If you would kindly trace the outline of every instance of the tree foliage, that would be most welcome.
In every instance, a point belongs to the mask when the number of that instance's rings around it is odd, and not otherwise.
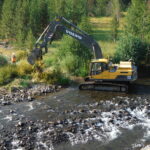
[[[20,47],[26,46],[25,45],[28,34],[30,30],[35,38],[39,36],[39,35],[48,24],[53,19],[58,16],[63,16],[72,21],[73,23],[78,24],[81,20],[82,16],[86,16],[87,14],[87,0],[36,0],[0,0],[0,4],[4,4],[0,6],[0,12],[2,12],[0,16],[1,20],[0,31],[1,38],[8,39],[16,39],[17,43],[16,44]]]
[[[91,55],[92,57],[91,51],[76,40],[71,37],[67,36],[64,36],[63,40],[58,52],[57,57],[57,62],[60,64],[62,71],[66,72],[70,74],[77,75],[85,76],[88,72],[87,71],[89,66],[89,62],[91,59]],[[83,30],[87,32],[90,32],[91,28],[90,29],[89,23],[87,18],[82,18],[82,20],[80,24],[79,23],[79,27]]]
[[[150,30],[150,9],[149,9],[147,4],[147,0],[132,0],[132,3],[128,10],[127,19],[126,31],[129,33],[133,34],[133,35],[142,39],[143,40],[149,40]]]
[[[16,39],[17,43],[15,43],[19,46],[25,46],[25,42],[29,31],[32,31],[33,35],[36,39],[39,35],[51,20],[52,20],[57,16],[63,16],[72,21],[73,23],[78,24],[83,16],[105,16],[108,7],[107,7],[110,1],[108,0],[0,0],[0,34],[1,38]],[[116,0],[111,0],[114,1]],[[125,3],[123,0],[122,1]]]
[[[120,39],[118,45],[118,47],[115,54],[114,60],[116,61],[132,59],[136,64],[140,64],[142,61],[146,60],[146,58],[148,51],[147,51],[149,46],[150,40],[149,41],[150,33],[150,10],[147,4],[149,2],[146,0],[142,0],[144,1],[138,0],[132,0],[131,6],[129,8],[127,12],[126,23],[125,31],[124,31],[123,35]]]
[[[111,23],[112,29],[112,37],[114,41],[116,41],[118,33],[119,24],[120,18],[121,8],[120,4],[121,5],[119,0],[112,0],[112,19]]]
[[[25,42],[26,48],[29,48],[27,49],[32,50],[35,43],[35,36],[34,38],[31,28],[28,32],[27,37]]]
[[[2,55],[0,55],[0,67],[1,67],[7,64],[8,62],[6,57]]]
[[[148,49],[148,45],[144,42],[138,38],[133,36],[134,35],[128,34],[124,34],[126,35],[123,35],[120,39],[118,43],[118,46],[115,54],[114,55],[114,60],[115,62],[119,62],[120,60],[125,61],[132,60],[137,64],[141,64],[139,63],[143,61],[144,59],[145,61],[147,51]]]
[[[1,27],[1,34],[4,38],[8,38],[13,36],[12,23],[14,23],[14,18],[13,16],[15,12],[16,1],[12,0],[5,0],[3,4],[2,11]]]

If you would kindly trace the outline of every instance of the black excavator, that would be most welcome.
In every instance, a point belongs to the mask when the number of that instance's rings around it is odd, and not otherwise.
[[[137,78],[137,68],[129,61],[121,61],[120,64],[113,64],[107,59],[103,58],[102,52],[100,47],[98,43],[89,35],[85,32],[81,30],[75,25],[63,17],[58,17],[48,25],[37,41],[34,48],[31,52],[28,57],[28,61],[31,65],[35,64],[36,61],[41,59],[44,54],[48,52],[48,43],[50,43],[54,40],[54,36],[56,32],[57,31],[61,32],[70,36],[74,38],[80,42],[88,48],[93,52],[94,59],[91,62],[90,68],[90,72],[89,76],[85,78],[86,83],[80,84],[79,89],[82,90],[93,90],[114,91],[124,92],[128,91],[128,83],[135,81]]]

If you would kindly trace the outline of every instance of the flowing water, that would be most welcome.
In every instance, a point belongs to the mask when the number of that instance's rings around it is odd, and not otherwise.
[[[40,97],[36,100],[31,102],[21,103],[3,107],[0,108],[0,130],[6,129],[9,131],[11,131],[15,124],[22,120],[26,119],[35,121],[40,120],[47,122],[57,122],[61,120],[65,120],[67,125],[60,123],[56,125],[67,137],[67,142],[59,142],[59,144],[54,144],[47,136],[47,142],[45,136],[49,135],[54,129],[53,127],[43,130],[38,130],[36,134],[36,141],[37,147],[34,149],[59,150],[138,150],[145,146],[150,144],[150,87],[137,86],[132,94],[115,93],[111,92],[89,91],[79,91],[77,87],[72,87],[61,90],[60,92],[51,94],[46,96]],[[14,133],[11,143],[13,149],[24,149],[18,145],[20,142],[17,138],[16,134]],[[67,128],[71,127],[71,129]]]

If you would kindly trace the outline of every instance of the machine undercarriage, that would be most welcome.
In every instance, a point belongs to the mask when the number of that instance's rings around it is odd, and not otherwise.
[[[84,83],[79,85],[79,89],[82,90],[92,90],[101,91],[105,91],[120,92],[128,92],[128,84],[115,83],[109,82],[86,82]]]

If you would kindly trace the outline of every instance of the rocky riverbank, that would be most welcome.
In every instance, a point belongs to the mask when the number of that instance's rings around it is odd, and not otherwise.
[[[49,93],[58,92],[61,88],[61,86],[52,85],[42,84],[35,84],[33,85],[29,88],[24,88],[12,87],[10,91],[7,90],[3,88],[0,89],[0,106],[10,105],[14,103],[23,102],[27,102],[32,101],[38,96],[45,95]]]

